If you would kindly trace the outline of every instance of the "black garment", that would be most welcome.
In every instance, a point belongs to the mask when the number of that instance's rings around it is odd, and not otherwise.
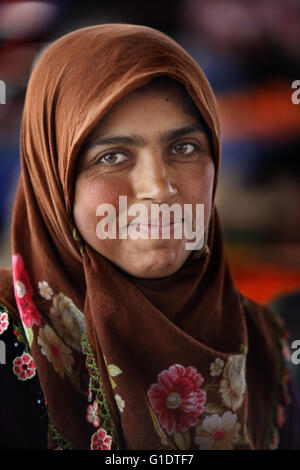
[[[20,357],[26,350],[25,345],[18,340],[13,331],[13,323],[10,318],[8,329],[0,335],[0,339],[5,345],[6,356],[5,363],[0,365],[0,449],[47,449],[48,419],[47,411],[44,398],[37,375],[24,381],[20,380],[17,375],[13,372],[13,362],[16,357]],[[300,450],[300,406],[293,379],[288,383],[288,392],[292,399],[291,403],[285,407],[286,420],[283,426],[279,431],[280,438],[278,449],[287,450]]]
[[[0,449],[45,449],[47,446],[47,440],[48,418],[44,398],[37,375],[25,381],[19,380],[17,375],[13,371],[13,362],[16,357],[20,357],[25,351],[25,345],[18,341],[13,331],[13,323],[10,321],[8,329],[0,335],[0,339],[6,347],[2,348],[5,352],[5,363],[0,365]]]

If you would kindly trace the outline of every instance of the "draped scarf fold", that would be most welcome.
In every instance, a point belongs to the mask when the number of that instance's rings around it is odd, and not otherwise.
[[[261,364],[268,367],[268,373],[257,382],[258,358],[254,351],[249,364],[248,350],[256,347],[249,340],[248,322],[241,296],[234,286],[225,260],[221,231],[215,207],[211,217],[207,251],[200,259],[191,255],[179,271],[163,279],[136,279],[123,272],[81,240],[76,233],[72,215],[76,158],[85,139],[108,110],[122,97],[160,75],[169,76],[184,85],[210,129],[217,182],[220,156],[220,132],[215,99],[205,75],[196,63],[182,48],[166,35],[147,27],[119,24],[110,24],[84,28],[73,32],[56,41],[44,51],[34,68],[28,85],[21,127],[21,152],[22,170],[13,213],[12,240],[15,302],[7,297],[23,324],[46,399],[54,437],[59,435],[59,447],[86,449],[246,449],[263,448],[271,411],[271,399],[276,389],[277,369],[272,329],[259,307],[252,307],[257,319],[251,340],[257,340],[263,353]],[[256,410],[256,400],[264,407]]]

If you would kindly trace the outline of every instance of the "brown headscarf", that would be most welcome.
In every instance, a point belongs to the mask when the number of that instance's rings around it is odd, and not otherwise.
[[[124,449],[255,449],[264,447],[270,423],[271,404],[276,388],[277,366],[272,323],[263,309],[250,304],[246,314],[240,294],[235,289],[225,262],[221,234],[215,207],[210,222],[208,252],[198,259],[192,255],[178,272],[163,279],[139,280],[127,275],[79,239],[73,220],[74,172],[76,159],[87,136],[115,103],[131,91],[148,83],[156,76],[168,76],[183,84],[210,129],[216,172],[218,177],[220,155],[219,126],[215,100],[207,79],[195,61],[178,45],[166,35],[147,27],[119,24],[110,24],[79,29],[61,38],[46,49],[33,70],[28,87],[21,128],[22,171],[14,208],[12,234],[15,302],[8,297],[3,299],[20,316],[27,335],[49,411],[51,437],[61,448]]]

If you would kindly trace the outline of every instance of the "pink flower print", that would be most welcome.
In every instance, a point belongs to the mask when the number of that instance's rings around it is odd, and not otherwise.
[[[279,405],[277,408],[277,417],[276,415],[277,423],[278,427],[280,428],[284,425],[286,418],[285,414],[285,410],[283,406]]]
[[[31,327],[35,324],[39,326],[41,322],[41,318],[40,314],[36,308],[32,299],[33,291],[27,271],[25,269],[23,260],[21,254],[13,255],[13,260],[14,286],[15,296],[20,315],[23,322],[26,326]]]
[[[88,401],[91,402],[93,398],[92,384],[92,380],[90,376],[88,390],[87,395]]]
[[[23,353],[22,356],[15,358],[13,362],[13,371],[15,375],[17,375],[18,379],[22,381],[25,381],[35,376],[36,371],[36,367],[33,358],[27,353]]]
[[[278,447],[280,440],[280,435],[277,429],[274,429],[272,439],[269,445],[269,450],[276,450]]]
[[[110,450],[111,448],[112,441],[112,437],[106,433],[108,432],[102,428],[99,428],[96,433],[93,434],[91,440],[91,450]]]
[[[9,325],[9,323],[8,314],[5,312],[0,312],[0,334],[1,334],[5,331],[6,331]]]
[[[148,397],[152,408],[158,415],[159,422],[169,435],[172,435],[175,431],[179,433],[186,432],[191,426],[195,426],[198,422],[198,417],[204,410],[204,405],[206,401],[206,392],[200,388],[204,380],[202,376],[195,367],[190,366],[186,368],[179,364],[174,364],[167,370],[162,371],[158,376],[158,383],[152,384],[148,391]]]
[[[87,422],[93,424],[97,429],[100,425],[100,422],[98,414],[99,406],[97,402],[96,401],[92,402],[94,403],[87,406],[86,414],[86,418]]]
[[[15,328],[13,331],[13,332],[17,339],[19,340],[20,336],[19,330],[18,332]]]

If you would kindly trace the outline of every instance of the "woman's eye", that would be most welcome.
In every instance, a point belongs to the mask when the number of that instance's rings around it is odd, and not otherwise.
[[[172,152],[173,153],[178,154],[187,155],[193,152],[196,148],[197,147],[193,144],[189,143],[185,143],[181,144],[178,144],[173,147]]]
[[[119,152],[113,152],[104,155],[98,159],[98,163],[105,164],[103,165],[107,165],[111,164],[111,165],[120,163],[126,159],[126,157],[123,153]]]

